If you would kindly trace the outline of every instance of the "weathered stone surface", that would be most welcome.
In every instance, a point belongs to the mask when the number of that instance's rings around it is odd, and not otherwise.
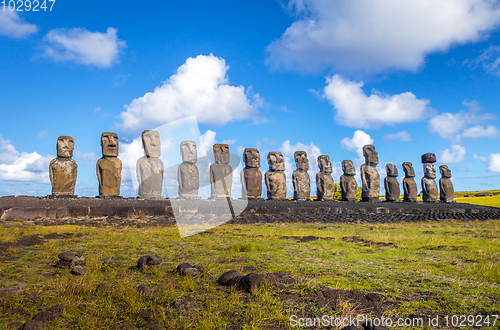
[[[84,275],[86,273],[86,269],[82,266],[75,266],[74,268],[73,266],[72,273],[73,275],[80,276]]]
[[[85,266],[86,264],[86,258],[83,256],[75,256],[71,261],[71,265],[76,266]]]
[[[375,150],[375,147],[372,145],[364,145],[363,148],[363,154],[365,158],[365,164],[361,165],[362,194],[362,201],[368,201],[373,202],[379,200],[380,182],[380,178],[376,166],[378,163],[378,154]]]
[[[71,261],[76,255],[75,253],[71,252],[63,252],[59,254],[58,257],[60,260]]]
[[[386,164],[386,169],[387,175],[384,180],[384,184],[386,193],[385,192],[386,201],[392,202],[399,201],[400,192],[400,188],[399,183],[397,179],[398,173],[397,167],[393,164]]]
[[[267,199],[286,199],[286,176],[284,172],[285,166],[283,155],[279,152],[270,152],[267,156],[267,161],[269,166],[269,170],[265,174],[265,182],[267,190]]]
[[[182,141],[180,148],[180,152],[182,157],[183,163],[179,165],[177,175],[179,187],[178,188],[178,194],[180,198],[198,198],[199,184],[199,171],[196,165],[197,159],[197,154],[196,143],[193,141]]]
[[[436,155],[433,153],[426,153],[421,156],[421,162],[424,163],[435,163],[436,161]]]
[[[351,160],[344,160],[342,163],[342,169],[344,174],[340,178],[340,182],[342,201],[356,201],[357,187],[358,187],[355,178],[355,168]]]
[[[332,167],[329,156],[325,155],[320,155],[317,159],[318,165],[320,172],[316,176],[316,182],[317,190],[316,194],[318,200],[333,200],[335,188],[334,187],[334,181],[331,174],[333,170]]]
[[[424,163],[423,166],[424,172],[424,176],[421,181],[422,191],[422,197],[424,202],[436,202],[438,197],[438,190],[437,185],[435,181],[436,175],[435,170],[432,163]]]
[[[229,146],[226,144],[214,144],[213,148],[215,163],[210,166],[211,194],[211,198],[224,198],[231,197],[232,179],[232,168],[229,164],[230,157],[229,150]]]
[[[229,284],[233,278],[240,275],[240,273],[236,270],[229,270],[221,275],[218,279],[218,282],[219,284],[224,286],[229,285]]]
[[[139,198],[148,199],[161,199],[163,179],[164,167],[162,160],[159,158],[161,154],[161,145],[158,131],[146,130],[142,132],[142,141],[145,152],[145,156],[138,159],[136,167],[136,173],[139,186],[138,191]]]
[[[446,166],[448,165],[442,165],[439,167],[441,175],[442,176],[439,181],[440,193],[440,200],[443,202],[450,203],[454,201],[454,189],[453,184],[451,180],[451,170]]]
[[[77,176],[77,164],[72,158],[74,147],[74,141],[72,137],[66,136],[60,136],[57,141],[57,157],[50,162],[49,169],[49,175],[52,186],[52,195],[56,196],[63,195],[67,195],[72,196],[74,193]]]
[[[147,261],[149,257],[148,255],[144,256],[141,256],[138,261],[137,266],[137,268],[142,270],[143,269],[147,266]]]
[[[243,155],[243,160],[245,164],[245,168],[243,168],[240,174],[240,178],[242,186],[242,198],[260,198],[262,194],[262,174],[260,170],[260,155],[258,150],[254,148],[245,148]]]
[[[101,136],[101,144],[103,156],[97,162],[96,168],[99,184],[99,197],[119,196],[120,192],[121,176],[122,164],[118,158],[118,137],[116,133],[104,132]]]
[[[406,202],[415,202],[417,201],[418,191],[416,183],[414,179],[415,175],[413,167],[411,162],[405,162],[402,164],[405,174],[405,178],[403,178],[404,200]]]
[[[309,167],[309,163],[307,157],[307,153],[304,151],[294,151],[294,157],[297,169],[293,172],[292,177],[292,182],[294,189],[294,200],[306,200],[310,199],[310,178],[308,172]]]

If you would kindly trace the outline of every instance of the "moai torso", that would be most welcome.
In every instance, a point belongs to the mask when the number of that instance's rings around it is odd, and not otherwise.
[[[310,178],[308,173],[309,165],[306,152],[304,151],[295,151],[294,156],[297,168],[292,175],[292,181],[294,189],[294,200],[306,200],[310,199]]]
[[[213,147],[215,163],[210,165],[211,191],[211,198],[224,198],[231,197],[232,179],[232,168],[229,164],[230,157],[229,152],[229,146],[226,144],[215,144]]]
[[[451,203],[454,201],[454,189],[453,184],[451,180],[451,172],[446,165],[442,165],[438,168],[440,168],[440,172],[442,176],[439,181],[440,191],[440,199],[442,202]]]
[[[160,159],[161,149],[159,134],[159,132],[147,130],[142,133],[142,139],[145,152],[145,156],[138,159],[136,168],[136,172],[139,186],[138,192],[139,198],[148,199],[161,199],[164,169],[162,160]]]
[[[240,174],[240,178],[242,186],[242,198],[260,198],[262,194],[262,174],[260,170],[260,155],[257,149],[253,148],[246,148],[243,154],[243,160],[245,163],[245,168],[243,168]]]
[[[199,182],[199,171],[196,165],[197,160],[197,156],[196,143],[193,141],[183,141],[180,146],[180,150],[183,161],[183,163],[178,166],[178,172],[177,174],[179,187],[178,188],[178,194],[180,198],[198,198]]]
[[[379,201],[380,182],[380,178],[376,166],[378,163],[378,154],[375,150],[374,145],[365,145],[363,148],[363,152],[365,159],[365,164],[361,165],[362,194],[362,201]]]
[[[406,202],[416,202],[417,200],[418,192],[416,183],[414,179],[415,173],[414,175],[414,170],[412,166],[412,163],[408,162],[404,162],[402,165],[405,173],[405,178],[403,178],[404,199],[402,199]]]
[[[318,156],[318,167],[320,168],[320,172],[316,174],[317,198],[319,200],[333,200],[335,188],[334,187],[334,181],[331,174],[332,172],[332,167],[329,156],[325,155]]]
[[[77,177],[77,163],[71,158],[74,150],[74,142],[72,138],[68,136],[59,136],[57,143],[57,157],[50,162],[49,169],[49,175],[52,186],[52,196],[73,196]]]
[[[424,176],[421,181],[422,189],[422,196],[424,202],[436,202],[438,197],[438,190],[437,185],[435,181],[436,175],[435,170],[433,164],[435,161],[435,155],[431,153],[422,155],[422,159],[424,172]]]
[[[392,202],[397,201],[399,201],[400,192],[400,188],[399,183],[397,179],[398,173],[398,171],[395,165],[391,164],[387,164],[386,167],[387,176],[385,177],[384,182],[386,194],[385,193],[386,199],[386,201]]]
[[[103,153],[103,157],[97,161],[96,170],[99,183],[99,196],[104,197],[119,196],[120,192],[121,176],[122,165],[121,161],[117,158],[118,154],[118,138],[116,133],[109,133],[102,133],[101,140],[101,144]]]
[[[350,160],[344,160],[342,163],[342,167],[344,174],[340,178],[340,184],[342,199],[342,201],[356,201],[357,187],[358,187],[355,178],[355,170],[354,166]]]
[[[284,160],[282,154],[279,152],[270,152],[267,157],[269,169],[265,174],[265,182],[267,190],[267,195],[268,199],[286,199],[286,176],[284,172],[285,166]]]

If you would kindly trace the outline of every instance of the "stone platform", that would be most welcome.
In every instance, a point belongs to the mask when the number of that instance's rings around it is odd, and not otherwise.
[[[380,202],[376,203],[366,202],[306,201],[278,200],[249,200],[244,211],[228,223],[319,222],[399,222],[437,220],[477,220],[500,219],[500,208],[488,207],[462,203],[430,203]],[[175,224],[175,214],[191,214],[194,220],[198,218],[209,218],[215,214],[220,215],[220,203],[227,204],[226,200],[220,201],[198,199],[194,200],[167,199],[161,200],[145,200],[134,198],[111,199],[89,198],[62,198],[52,199],[45,197],[30,197],[26,196],[10,197],[0,197],[0,220],[6,221],[15,220],[65,219],[70,218],[80,219],[79,223],[84,225],[85,219],[106,218],[120,218],[155,217],[157,224],[171,225]],[[244,208],[247,201],[239,200],[229,200],[235,210]]]

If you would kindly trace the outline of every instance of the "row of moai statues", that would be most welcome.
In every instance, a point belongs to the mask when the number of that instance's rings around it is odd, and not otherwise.
[[[161,148],[159,132],[146,129],[142,134],[142,139],[145,155],[137,160],[136,173],[139,186],[137,197],[147,199],[162,199],[162,191],[164,167],[161,158]],[[77,173],[77,164],[72,158],[74,142],[70,136],[60,136],[57,141],[57,158],[50,162],[49,173],[52,186],[52,197],[75,197],[74,192]],[[96,170],[99,183],[99,197],[119,197],[120,189],[122,164],[118,157],[118,137],[116,133],[104,132],[101,136],[102,157],[97,161]],[[196,143],[192,141],[183,141],[180,145],[180,152],[183,162],[178,167],[177,177],[179,198],[191,199],[198,198],[199,182]],[[216,143],[213,147],[214,162],[210,167],[211,199],[231,198],[232,178],[233,168],[229,165],[230,161],[229,145]],[[262,174],[260,170],[260,154],[256,148],[246,148],[243,154],[244,167],[240,174],[243,198],[262,198]],[[372,202],[379,200],[380,180],[376,167],[378,163],[378,155],[373,145],[364,145],[363,152],[365,163],[361,165],[362,201]],[[267,156],[268,170],[265,174],[265,182],[268,199],[285,199],[287,191],[284,158],[280,152],[270,152]],[[291,174],[294,191],[293,200],[310,200],[311,195],[308,158],[306,151],[295,151],[294,156],[297,169]],[[333,170],[329,155],[320,155],[317,160],[320,171],[316,174],[317,200],[333,200],[335,189],[331,174]],[[433,202],[438,200],[438,189],[435,181],[436,175],[433,164],[437,160],[434,154],[428,153],[421,156],[425,174],[422,180],[423,202]],[[351,160],[343,160],[342,165],[343,174],[340,179],[342,201],[356,201],[357,187],[355,168]],[[384,181],[387,202],[399,201],[400,192],[397,167],[393,164],[386,164],[387,175]],[[403,181],[404,202],[416,202],[418,196],[414,170],[410,162],[404,162],[403,167],[405,174]],[[453,202],[454,192],[451,180],[451,172],[446,165],[441,165],[440,170],[442,177],[439,181],[440,191],[440,201],[445,202]]]

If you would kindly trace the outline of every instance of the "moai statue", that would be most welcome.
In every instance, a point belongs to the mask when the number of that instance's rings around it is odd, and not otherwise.
[[[50,162],[49,169],[49,175],[52,186],[52,193],[51,197],[76,197],[74,194],[75,186],[77,175],[77,164],[72,158],[74,147],[74,141],[72,137],[66,136],[60,136],[57,141],[56,147],[57,149],[57,157]]]
[[[386,164],[386,171],[387,175],[384,180],[385,189],[386,193],[385,192],[386,201],[391,202],[399,201],[400,192],[400,188],[399,183],[397,179],[398,173],[397,167],[393,164]]]
[[[139,186],[138,191],[138,197],[144,199],[162,199],[161,192],[162,194],[163,175],[164,169],[162,160],[159,158],[161,154],[161,147],[159,133],[156,131],[146,130],[142,132],[142,141],[145,153],[145,156],[138,159],[136,167],[136,173]]]
[[[375,202],[379,201],[380,179],[376,167],[378,163],[378,154],[375,150],[375,147],[372,145],[364,145],[363,148],[363,155],[365,158],[365,164],[361,165],[362,194],[362,200],[366,202]]]
[[[413,167],[411,162],[404,162],[402,165],[405,173],[405,177],[403,179],[404,199],[402,199],[406,202],[416,202],[418,193],[417,187],[416,183],[414,179],[415,175]]]
[[[355,168],[351,160],[344,160],[342,163],[342,169],[344,174],[340,178],[340,182],[342,201],[356,201],[357,187],[358,187],[355,178]]]
[[[99,197],[119,197],[120,190],[122,163],[118,158],[118,137],[116,133],[104,132],[101,136],[101,144],[103,157],[97,161],[96,168],[99,184]]]
[[[435,181],[436,175],[433,163],[436,162],[436,157],[434,153],[427,153],[422,155],[421,159],[423,164],[424,176],[421,181],[421,183],[423,194],[423,202],[437,202],[438,194],[438,190],[437,185]]]
[[[439,167],[441,175],[442,176],[439,181],[440,191],[440,198],[441,202],[452,203],[454,202],[454,191],[453,184],[451,180],[451,170],[446,166],[448,165],[442,165]]]
[[[258,150],[254,148],[245,148],[243,155],[243,160],[245,164],[245,168],[243,168],[240,174],[240,178],[242,187],[242,198],[261,198],[262,190],[262,174],[260,170],[260,155]]]
[[[232,178],[232,168],[229,164],[230,160],[229,147],[227,144],[213,144],[213,150],[215,161],[215,163],[210,165],[211,193],[211,198],[231,198]]]
[[[330,159],[328,155],[320,155],[317,159],[318,166],[320,171],[316,176],[317,196],[317,200],[321,201],[326,200],[330,201],[333,200],[335,188],[334,187],[334,181],[331,174],[333,170],[332,169],[332,165]]]
[[[182,141],[180,145],[180,153],[182,157],[183,163],[178,166],[178,171],[177,175],[178,181],[178,192],[179,198],[198,199],[199,181],[199,172],[198,168],[196,164],[197,160],[197,154],[196,143],[193,141]]]
[[[267,161],[269,166],[269,170],[265,174],[265,182],[267,189],[267,196],[269,200],[278,199],[286,199],[286,176],[284,172],[285,168],[285,163],[281,152],[270,152],[267,156]]]
[[[307,157],[307,153],[304,151],[294,151],[294,157],[297,169],[293,172],[292,177],[292,181],[294,189],[294,200],[310,200],[310,178],[308,172],[309,167],[309,163]]]

